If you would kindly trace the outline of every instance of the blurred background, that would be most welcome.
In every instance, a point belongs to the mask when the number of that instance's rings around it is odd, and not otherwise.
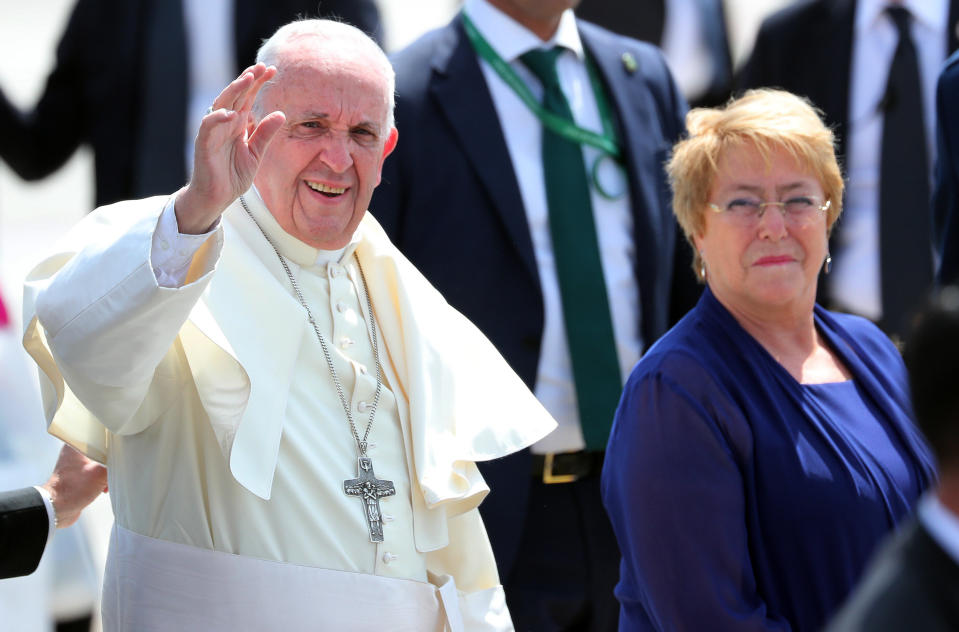
[[[51,471],[59,447],[57,442],[46,435],[36,384],[35,368],[21,348],[20,288],[25,274],[69,227],[94,207],[92,153],[83,147],[57,173],[36,183],[25,183],[0,160],[0,293],[9,313],[10,323],[0,329],[0,490],[42,483]],[[107,497],[101,497],[75,527],[58,532],[38,571],[29,577],[0,581],[0,630],[32,631],[52,630],[54,618],[64,621],[81,617],[94,606],[112,518]],[[12,102],[24,109],[32,108],[38,98],[54,61],[55,50],[75,0],[1,0],[4,20],[0,21],[0,86]],[[405,46],[425,31],[446,23],[459,8],[460,0],[377,0],[383,25],[384,47],[390,52]],[[792,0],[725,0],[725,9],[734,66],[741,64],[748,55],[762,18]]]

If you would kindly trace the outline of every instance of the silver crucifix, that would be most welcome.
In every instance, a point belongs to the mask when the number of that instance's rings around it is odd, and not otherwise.
[[[363,500],[366,520],[368,524],[371,542],[383,542],[384,540],[379,500],[382,497],[391,496],[396,493],[393,482],[388,480],[376,479],[373,469],[371,458],[367,456],[359,456],[358,461],[358,477],[344,481],[344,490],[347,495],[359,497]]]

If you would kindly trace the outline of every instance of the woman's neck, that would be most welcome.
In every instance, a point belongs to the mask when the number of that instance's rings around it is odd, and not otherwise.
[[[751,309],[747,306],[731,305],[716,297],[746,331],[781,365],[800,383],[820,383],[844,381],[850,379],[851,375],[838,357],[824,341],[816,329],[813,308],[773,309]]]

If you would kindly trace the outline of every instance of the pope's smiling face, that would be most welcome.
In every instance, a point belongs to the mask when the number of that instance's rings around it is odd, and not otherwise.
[[[320,57],[315,49],[307,42],[292,46],[280,57],[278,78],[263,88],[259,112],[283,111],[287,121],[271,142],[261,161],[255,183],[267,207],[285,231],[313,247],[334,251],[347,245],[367,209],[373,190],[379,183],[383,161],[396,145],[397,131],[390,123],[387,81],[379,64],[354,51],[345,51],[332,57]]]

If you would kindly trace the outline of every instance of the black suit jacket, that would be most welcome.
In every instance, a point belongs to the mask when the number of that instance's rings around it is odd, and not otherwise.
[[[583,0],[576,9],[577,16],[618,33],[656,45],[661,46],[669,4],[669,0],[639,0],[628,2],[621,0]],[[699,0],[704,40],[714,64],[714,70],[709,87],[690,104],[694,107],[714,107],[728,101],[733,85],[733,73],[731,52],[729,45],[727,24],[723,0]]]
[[[939,78],[937,89],[937,159],[933,197],[933,225],[934,242],[941,255],[936,281],[941,284],[954,284],[959,282],[959,52],[949,58]]]
[[[41,179],[61,167],[81,144],[89,144],[94,152],[97,206],[158,193],[168,193],[184,185],[187,175],[181,160],[169,166],[168,187],[161,191],[140,191],[134,184],[135,165],[143,86],[150,78],[143,68],[147,23],[154,0],[78,0],[57,48],[56,61],[39,102],[31,112],[21,112],[0,93],[0,156],[19,176],[27,180]],[[279,27],[299,15],[315,16],[319,4],[321,16],[338,16],[366,31],[379,35],[379,16],[373,0],[247,0],[235,0],[234,33],[237,72],[253,63],[258,46]],[[170,126],[181,130],[185,112],[170,112],[181,119]]]
[[[46,544],[49,528],[49,520],[41,494],[31,487],[0,493],[0,579],[30,574],[37,568]]]
[[[517,180],[486,82],[458,17],[447,26],[429,33],[393,58],[397,76],[396,124],[401,136],[397,148],[385,162],[382,181],[374,194],[370,209],[394,242],[454,306],[482,330],[531,389],[535,384],[545,312],[531,238]],[[579,21],[580,34],[587,52],[594,58],[616,114],[620,138],[625,146],[634,224],[635,274],[640,288],[642,336],[648,345],[659,338],[676,316],[692,305],[698,293],[689,265],[690,253],[671,214],[669,193],[662,166],[670,148],[684,129],[684,105],[657,49]],[[529,451],[480,466],[493,492],[480,506],[502,575],[507,577],[519,543],[531,478]],[[625,51],[633,55],[639,67],[631,74],[621,59]]]
[[[766,18],[760,29],[752,54],[737,79],[737,88],[778,87],[809,98],[825,115],[826,123],[832,127],[836,134],[840,164],[844,163],[846,137],[849,113],[853,34],[856,0],[802,0]],[[959,19],[959,0],[951,0],[947,26],[947,49],[950,53],[959,47],[956,30],[952,27]],[[820,278],[820,296],[827,296],[828,275]],[[832,241],[836,240],[842,229],[841,218],[833,230]]]
[[[921,524],[914,519],[890,539],[880,550],[858,586],[828,627],[826,632],[900,632],[906,630],[929,632],[945,632],[959,630],[959,565],[935,541]]]

